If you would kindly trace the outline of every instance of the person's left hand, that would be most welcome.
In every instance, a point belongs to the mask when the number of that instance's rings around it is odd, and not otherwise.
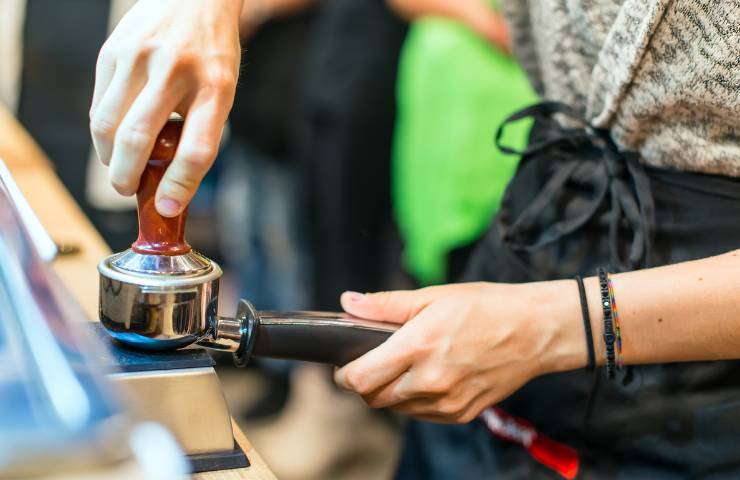
[[[414,291],[400,291],[372,294],[344,293],[341,298],[342,306],[348,313],[363,318],[403,323],[402,327],[383,344],[337,371],[334,378],[341,388],[360,394],[369,405],[377,408],[384,407],[430,421],[453,423],[466,423],[472,420],[485,408],[507,397],[533,378],[546,373],[577,368],[586,364],[586,351],[576,282],[557,281],[525,284],[472,283],[432,287]]]

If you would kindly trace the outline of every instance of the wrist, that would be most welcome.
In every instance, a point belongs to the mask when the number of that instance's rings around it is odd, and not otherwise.
[[[604,328],[600,289],[598,277],[593,276],[588,278],[584,278],[584,284],[587,299],[594,345],[595,359],[596,366],[604,366],[606,357],[606,348],[604,340]]]
[[[588,360],[588,352],[577,283],[572,280],[560,280],[535,284],[537,298],[533,301],[536,306],[535,318],[539,325],[539,334],[541,338],[539,356],[539,375],[574,370],[586,367]]]

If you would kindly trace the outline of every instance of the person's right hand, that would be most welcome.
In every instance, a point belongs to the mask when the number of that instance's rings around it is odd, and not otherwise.
[[[110,167],[110,181],[117,191],[124,195],[132,195],[137,191],[140,178],[157,135],[173,110],[186,118],[184,129],[174,161],[169,167],[157,191],[156,205],[160,214],[170,217],[179,214],[190,201],[203,177],[215,158],[225,122],[232,104],[239,72],[240,52],[238,24],[243,0],[142,0],[135,4],[119,23],[102,48],[97,63],[94,95],[90,111],[91,131],[94,145],[100,160]]]

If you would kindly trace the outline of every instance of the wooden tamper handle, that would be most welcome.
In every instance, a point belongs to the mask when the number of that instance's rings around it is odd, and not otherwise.
[[[132,249],[137,253],[159,255],[182,255],[191,251],[191,247],[184,239],[187,208],[179,215],[171,218],[161,216],[157,211],[155,205],[155,194],[158,186],[167,168],[174,158],[182,131],[183,123],[182,119],[169,119],[157,138],[146,167],[141,177],[139,188],[137,192],[137,203],[139,231],[138,239],[132,244]]]

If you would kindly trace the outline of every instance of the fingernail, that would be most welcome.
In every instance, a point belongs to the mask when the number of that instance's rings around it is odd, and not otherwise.
[[[157,202],[157,209],[162,216],[172,217],[178,215],[180,212],[180,203],[172,198],[166,197],[161,197]]]
[[[364,294],[357,292],[351,291],[347,291],[343,294],[346,298],[346,299],[352,302],[360,301],[364,298]]]

